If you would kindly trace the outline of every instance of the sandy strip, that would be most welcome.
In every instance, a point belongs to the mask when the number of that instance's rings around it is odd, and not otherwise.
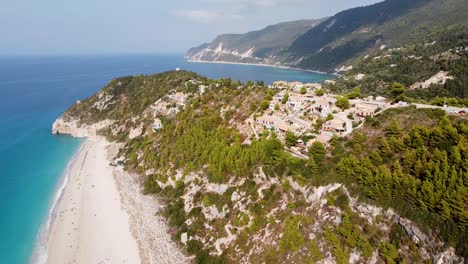
[[[184,255],[177,244],[171,239],[171,231],[166,219],[158,213],[163,212],[164,206],[156,196],[142,194],[142,186],[138,176],[124,172],[121,168],[117,168],[114,175],[122,198],[123,205],[130,217],[130,221],[133,235],[136,237],[140,250],[141,261],[145,264],[177,264],[190,263],[192,259]]]
[[[48,263],[56,263],[60,264],[75,263],[140,263],[138,244],[131,231],[129,216],[122,206],[119,192],[113,175],[115,168],[110,166],[107,157],[107,148],[109,144],[103,139],[89,139],[84,144],[75,160],[71,165],[71,171],[69,180],[57,209],[57,215],[52,225],[47,245]]]
[[[186,59],[186,61],[191,63],[195,63],[216,64],[221,64],[240,65],[257,66],[261,67],[265,67],[283,69],[298,71],[306,72],[315,73],[334,76],[336,77],[340,77],[341,75],[337,73],[331,72],[326,72],[314,70],[305,69],[301,68],[293,67],[288,66],[271,64],[261,63],[248,63],[238,62],[218,61],[214,61],[196,60]]]

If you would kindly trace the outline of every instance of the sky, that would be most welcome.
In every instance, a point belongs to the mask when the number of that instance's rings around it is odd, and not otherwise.
[[[323,18],[352,7],[362,6],[378,2],[380,0],[78,0],[2,0],[0,11],[0,55],[77,54],[147,53],[181,53],[194,46],[213,40],[217,35],[225,33],[244,33],[248,31],[260,29],[270,24],[301,19]]]

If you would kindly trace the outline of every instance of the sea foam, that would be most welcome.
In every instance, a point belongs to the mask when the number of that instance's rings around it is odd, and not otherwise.
[[[68,163],[60,180],[58,184],[53,198],[50,203],[48,215],[39,232],[37,238],[33,253],[31,257],[30,263],[35,264],[45,264],[47,261],[47,245],[51,230],[51,227],[56,218],[58,214],[59,206],[70,177],[71,171],[71,167],[78,157],[80,153],[84,147],[83,143]]]

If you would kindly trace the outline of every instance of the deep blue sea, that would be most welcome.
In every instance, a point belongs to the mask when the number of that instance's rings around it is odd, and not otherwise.
[[[70,106],[78,100],[85,98],[100,90],[111,78],[139,74],[150,74],[180,68],[193,71],[212,78],[231,77],[235,80],[263,80],[268,83],[279,80],[310,82],[320,82],[333,76],[293,70],[257,66],[191,63],[185,61],[182,55],[105,55],[107,56],[0,57],[0,264],[29,263],[39,233],[48,216],[61,179],[68,163],[80,145],[80,140],[65,136],[51,136],[50,131],[53,121]]]

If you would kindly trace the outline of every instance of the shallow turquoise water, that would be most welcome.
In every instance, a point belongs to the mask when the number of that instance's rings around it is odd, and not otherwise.
[[[137,56],[95,56],[43,57],[0,57],[0,213],[0,264],[27,263],[30,259],[39,230],[46,219],[58,184],[69,161],[80,144],[81,140],[65,136],[51,136],[50,131],[51,125],[56,118],[77,100],[83,99],[98,91],[112,78],[125,75],[148,74],[180,68],[194,71],[212,78],[231,77],[235,80],[263,80],[269,83],[278,80],[317,82],[332,78],[332,76],[300,71],[255,66],[189,63],[184,61],[182,55],[139,55]]]

